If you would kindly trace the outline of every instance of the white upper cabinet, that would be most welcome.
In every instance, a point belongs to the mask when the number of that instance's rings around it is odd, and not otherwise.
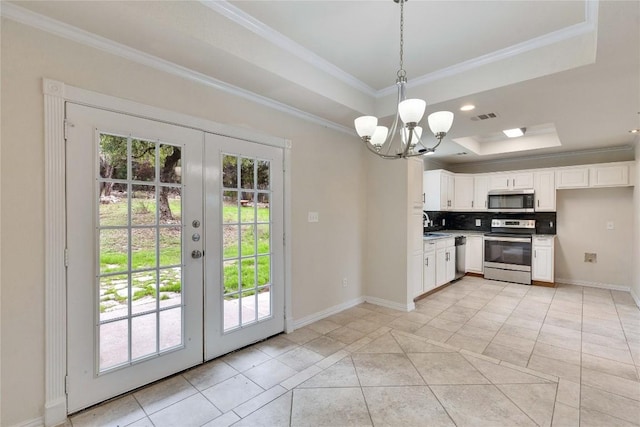
[[[474,191],[473,206],[473,210],[480,211],[487,211],[487,199],[489,188],[489,177],[486,175],[474,175]]]
[[[626,164],[618,165],[595,166],[591,167],[589,175],[590,177],[590,186],[595,187],[627,186],[630,184],[629,177],[629,166]]]
[[[507,190],[530,189],[534,188],[533,176],[533,172],[512,172],[508,173],[490,174],[490,190]]]
[[[455,181],[454,174],[443,170],[434,170],[424,172],[423,188],[425,195],[424,211],[443,211],[452,210],[454,205],[454,197]]]
[[[473,209],[474,201],[474,179],[473,175],[456,174],[454,178],[454,204],[453,208],[458,211],[469,211]]]
[[[556,172],[556,188],[559,189],[585,188],[589,187],[589,169],[586,167],[581,167],[577,168],[573,168],[561,169]]]
[[[554,212],[556,209],[556,198],[555,175],[553,171],[549,170],[534,171],[535,211],[550,211]]]

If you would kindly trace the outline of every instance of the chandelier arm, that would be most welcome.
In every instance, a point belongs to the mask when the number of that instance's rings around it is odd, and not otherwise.
[[[371,146],[371,144],[364,140],[363,141],[368,150],[380,157],[387,160],[393,159],[397,159],[400,157],[397,155],[390,155],[379,152],[375,150],[376,149]]]

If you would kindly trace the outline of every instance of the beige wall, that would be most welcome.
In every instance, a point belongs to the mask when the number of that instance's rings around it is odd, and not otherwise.
[[[407,181],[408,166],[406,161],[392,161],[369,156],[368,161],[367,196],[367,204],[366,273],[366,295],[371,297],[378,298],[397,303],[404,307],[407,303],[407,292],[406,288],[407,280],[407,208],[408,204]]]
[[[46,77],[78,87],[240,127],[248,127],[258,132],[292,140],[292,270],[293,276],[292,291],[294,320],[362,296],[366,209],[366,155],[356,138],[315,125],[237,97],[47,34],[3,18],[1,27],[2,105],[2,152],[0,174],[2,187],[1,228],[3,253],[0,277],[2,288],[1,325],[2,349],[1,358],[2,416],[0,424],[4,426],[31,420],[43,415],[44,389],[44,168],[42,78]],[[320,212],[320,223],[306,223],[309,210]],[[343,277],[349,278],[349,286],[343,290],[341,281]]]
[[[633,244],[633,266],[631,285],[631,289],[636,299],[636,303],[640,303],[640,262],[637,261],[640,260],[640,136],[637,136],[635,143],[635,179],[633,211],[634,221]]]
[[[555,263],[555,280],[568,279],[580,283],[608,284],[628,287],[631,282],[633,263],[632,253],[633,241],[632,237],[633,223],[633,187],[617,188],[562,190],[557,191],[557,231]],[[584,263],[584,252],[597,252],[597,263]],[[609,220],[614,223],[614,230],[607,230],[606,225]]]

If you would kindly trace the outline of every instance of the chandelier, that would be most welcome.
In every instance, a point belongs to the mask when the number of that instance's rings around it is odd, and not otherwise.
[[[404,41],[403,37],[404,17],[404,3],[408,0],[392,0],[400,5],[400,62],[396,83],[398,91],[397,100],[397,111],[391,129],[384,126],[378,126],[378,118],[373,116],[362,116],[354,120],[355,130],[370,151],[385,159],[398,159],[433,154],[451,127],[454,116],[452,112],[446,111],[434,112],[428,116],[428,125],[438,142],[432,147],[427,147],[422,140],[422,127],[418,125],[425,112],[426,102],[420,99],[406,99],[405,88],[407,81],[406,72],[403,68]]]

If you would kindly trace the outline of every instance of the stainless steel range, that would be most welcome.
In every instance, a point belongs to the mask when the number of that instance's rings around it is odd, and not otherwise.
[[[491,232],[485,234],[484,269],[484,277],[487,279],[519,283],[531,285],[532,237],[535,232],[535,220],[501,219],[493,219],[491,225]]]

